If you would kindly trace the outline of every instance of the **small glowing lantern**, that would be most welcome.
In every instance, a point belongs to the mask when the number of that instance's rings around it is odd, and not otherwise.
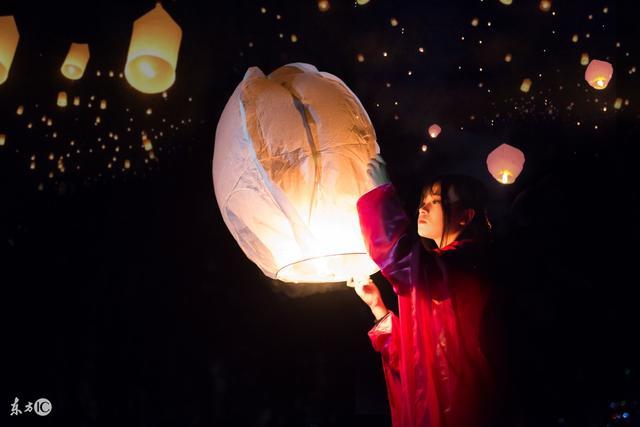
[[[598,90],[602,90],[606,88],[613,74],[613,66],[608,62],[594,59],[589,64],[585,72],[585,79],[589,84],[592,87]]]
[[[356,0],[356,3],[359,5],[365,5],[370,2],[369,1],[369,0]]]
[[[58,93],[57,100],[57,106],[62,107],[66,107],[68,103],[67,95],[66,92],[62,91]]]
[[[424,143],[421,147],[422,152],[426,152],[428,148],[429,147],[425,144]]]
[[[12,64],[19,39],[19,34],[15,20],[13,16],[0,16],[0,84],[4,83],[7,79]]]
[[[552,3],[550,0],[541,0],[539,4],[539,7],[541,11],[546,13],[547,12],[551,9]]]
[[[104,99],[103,98],[100,102],[100,109],[102,110],[106,110],[107,106],[107,101]]]
[[[441,128],[440,126],[436,124],[432,124],[428,129],[428,133],[431,138],[437,138],[441,132]]]
[[[487,167],[492,176],[499,182],[503,184],[512,184],[520,174],[523,168],[525,161],[524,153],[520,150],[507,144],[502,144],[489,154],[486,161]]]
[[[616,99],[614,103],[614,108],[618,110],[621,109],[623,100],[621,99],[623,98],[616,98]]]
[[[510,63],[512,59],[512,55],[509,53],[507,53],[504,58],[505,62]]]
[[[72,43],[61,68],[62,75],[71,80],[78,80],[83,76],[90,56],[89,49],[89,45],[87,44]]]
[[[473,27],[477,27],[479,23],[479,19],[474,17],[471,22],[471,24]]]
[[[73,100],[73,105],[75,106],[79,106],[80,104],[80,98],[79,96],[75,96]]]
[[[581,54],[580,63],[581,65],[586,66],[589,64],[589,56],[587,53],[583,53]]]
[[[577,43],[579,39],[579,38],[578,34],[574,34],[571,39],[573,43]]]
[[[133,29],[125,69],[125,76],[130,85],[141,92],[149,94],[160,93],[172,86],[175,80],[175,73],[182,34],[182,30],[178,25],[158,2],[154,9],[136,20],[133,24]]]
[[[6,142],[6,135],[2,133],[0,133],[0,146],[4,146]]]
[[[510,5],[512,4],[512,0],[500,0],[500,4],[501,3],[505,5]]]
[[[143,137],[143,146],[146,152],[147,151],[151,151],[153,148],[152,142],[147,137]]]
[[[24,111],[24,107],[23,105],[19,105],[17,108],[16,113],[18,115],[23,115]]]
[[[319,0],[317,3],[319,11],[322,12],[327,12],[330,8],[330,2],[327,0]]]
[[[356,204],[359,197],[372,188],[366,173],[367,163],[379,151],[373,127],[365,110],[358,99],[340,79],[309,64],[296,63],[283,66],[266,77],[258,67],[250,67],[228,102],[217,125],[212,168],[215,194],[224,221],[246,256],[269,277],[288,282],[321,283],[346,281],[351,278],[362,279],[376,272],[378,268],[368,255],[361,235]]]
[[[522,81],[520,88],[521,91],[526,93],[529,92],[532,82],[530,79],[526,78]]]

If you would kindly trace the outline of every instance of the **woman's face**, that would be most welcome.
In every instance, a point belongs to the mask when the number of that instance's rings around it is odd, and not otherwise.
[[[437,183],[432,186],[431,191],[427,192],[418,209],[419,214],[418,221],[418,234],[422,237],[432,239],[439,242],[442,236],[444,224],[444,213],[442,207],[442,201],[440,193],[440,184]]]
[[[438,244],[443,236],[444,222],[444,214],[442,206],[441,189],[440,183],[435,183],[426,194],[419,208],[418,227],[418,234],[422,237],[432,239]],[[452,186],[449,190],[448,199],[451,204],[455,204],[459,199]],[[453,232],[457,231],[454,223],[452,223]],[[455,212],[452,212],[455,217]],[[449,240],[447,237],[445,241]]]

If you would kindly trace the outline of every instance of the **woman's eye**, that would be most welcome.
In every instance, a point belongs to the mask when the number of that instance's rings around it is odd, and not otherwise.
[[[439,200],[433,200],[432,203],[435,204],[442,202]]]

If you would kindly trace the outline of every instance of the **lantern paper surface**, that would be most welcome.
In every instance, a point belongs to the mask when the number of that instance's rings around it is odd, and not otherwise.
[[[13,61],[19,38],[19,34],[15,20],[13,16],[0,16],[0,84],[4,83],[7,79]]]
[[[507,144],[502,144],[489,154],[486,161],[488,169],[492,176],[498,181],[503,184],[512,184],[520,174],[523,168],[525,160],[524,153],[520,150]]]
[[[601,90],[606,88],[613,75],[613,66],[607,62],[594,59],[589,64],[585,72],[585,79],[590,86],[598,90]]]
[[[61,68],[62,74],[67,78],[73,80],[78,80],[83,76],[90,57],[89,45],[87,44],[72,43]]]
[[[155,8],[135,21],[133,27],[125,69],[125,77],[131,86],[143,93],[152,94],[160,93],[172,86],[175,80],[175,73],[182,34],[182,30],[158,2]]]
[[[336,282],[365,277],[376,272],[378,268],[367,254],[361,234],[356,206],[358,198],[372,188],[366,172],[367,162],[379,151],[373,127],[359,100],[341,80],[308,64],[297,63],[283,66],[266,77],[258,67],[250,67],[225,107],[217,126],[213,162],[213,178],[216,197],[224,221],[245,254],[269,277],[289,282],[319,283]]]
[[[438,137],[441,131],[441,127],[440,126],[436,124],[433,124],[429,127],[428,132],[431,138],[435,138]]]

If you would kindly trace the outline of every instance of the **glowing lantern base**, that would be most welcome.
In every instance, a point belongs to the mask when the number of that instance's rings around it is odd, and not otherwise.
[[[136,88],[141,92],[149,94],[153,94],[161,92],[172,86],[175,81],[175,72],[171,64],[159,57],[148,55],[142,55],[128,62],[124,72],[127,80],[136,82]]]

